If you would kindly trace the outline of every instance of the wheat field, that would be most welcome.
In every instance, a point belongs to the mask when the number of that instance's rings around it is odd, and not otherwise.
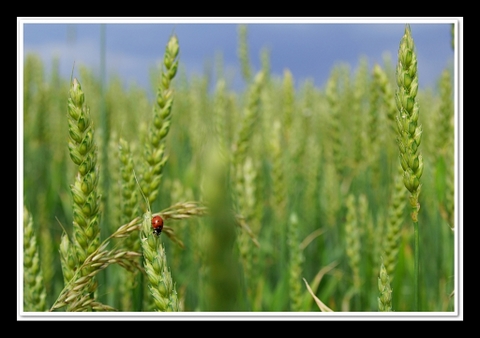
[[[24,66],[23,103],[23,312],[263,312],[368,313],[433,312],[452,313],[456,312],[455,278],[456,244],[455,153],[454,67],[445,69],[434,88],[419,89],[413,32],[406,24],[404,36],[399,36],[399,54],[376,65],[362,57],[356,68],[342,62],[332,68],[327,82],[320,88],[308,80],[299,84],[288,69],[281,76],[270,74],[269,53],[262,54],[262,69],[254,71],[243,49],[248,49],[245,27],[238,30],[239,58],[245,90],[233,91],[220,71],[218,77],[198,76],[188,79],[180,66],[182,43],[175,35],[159,44],[165,46],[162,67],[151,71],[156,95],[152,100],[144,89],[135,86],[125,87],[120,77],[113,78],[104,88],[93,70],[79,66],[72,78],[62,78],[54,62],[49,73],[37,54],[26,55]],[[154,224],[161,232],[154,234],[151,219],[160,216]]]

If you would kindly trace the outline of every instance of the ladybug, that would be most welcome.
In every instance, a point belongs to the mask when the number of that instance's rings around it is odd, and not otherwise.
[[[160,235],[163,229],[163,219],[158,215],[157,215],[152,218],[151,222],[153,230],[153,234],[157,235],[158,236]]]

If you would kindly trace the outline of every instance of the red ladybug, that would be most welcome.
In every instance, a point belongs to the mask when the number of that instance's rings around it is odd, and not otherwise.
[[[153,233],[158,236],[160,235],[163,229],[163,219],[158,215],[157,215],[152,218],[151,222],[153,230]]]

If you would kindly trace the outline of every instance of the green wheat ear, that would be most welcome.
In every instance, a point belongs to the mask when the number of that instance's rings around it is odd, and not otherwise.
[[[394,185],[393,194],[388,209],[388,216],[386,224],[384,239],[382,245],[382,249],[384,254],[383,263],[387,273],[391,276],[390,280],[393,281],[395,267],[397,262],[397,258],[399,249],[399,243],[403,218],[403,214],[406,203],[406,192],[402,181],[401,174],[402,168],[397,164],[397,171],[399,172],[394,174]]]
[[[174,101],[173,90],[171,87],[172,81],[177,72],[179,47],[177,36],[173,35],[168,42],[165,51],[161,74],[160,84],[157,91],[156,102],[153,114],[153,122],[150,127],[149,136],[145,149],[145,160],[146,164],[143,172],[142,181],[142,191],[147,196],[149,203],[153,203],[157,197],[163,170],[168,158],[165,154],[165,139],[170,130],[173,102]]]
[[[134,218],[138,213],[138,205],[137,188],[134,176],[131,174],[134,169],[132,154],[129,143],[125,140],[120,138],[118,146],[118,155],[120,164],[119,187],[121,199],[121,204],[120,225]],[[137,275],[137,271],[133,273],[125,273],[121,276],[120,289],[122,309],[131,309],[134,302],[135,287],[138,281]],[[124,245],[127,250],[140,253],[141,247],[138,230],[125,238]]]
[[[74,248],[78,264],[83,263],[88,256],[95,252],[98,247],[100,230],[99,225],[99,218],[100,196],[98,189],[99,171],[97,165],[97,147],[94,141],[94,130],[89,108],[85,103],[85,98],[80,84],[76,78],[74,78],[69,92],[68,107],[69,142],[68,146],[71,159],[77,167],[78,171],[71,189],[73,200],[73,234]],[[90,293],[92,296],[97,287],[92,278],[90,285],[86,286],[85,292]],[[83,272],[88,275],[88,269]]]
[[[289,230],[287,233],[287,240],[289,255],[289,289],[290,307],[292,311],[302,311],[302,290],[301,279],[303,258],[300,246],[298,231],[299,231],[299,225],[298,216],[294,212],[290,215],[289,222]]]
[[[404,34],[401,40],[398,55],[398,61],[396,71],[396,81],[398,86],[395,97],[398,113],[396,117],[398,135],[397,138],[398,147],[400,152],[400,161],[403,171],[403,181],[405,186],[410,193],[410,203],[412,210],[411,216],[414,226],[415,248],[415,267],[414,271],[415,289],[415,310],[417,310],[418,304],[418,257],[419,241],[418,228],[419,196],[421,188],[420,180],[424,168],[423,159],[419,151],[419,147],[421,142],[422,128],[418,121],[419,117],[419,107],[416,98],[418,88],[417,61],[414,43],[411,33],[410,26],[406,25]]]
[[[24,232],[23,244],[24,252],[24,298],[23,302],[24,306],[24,311],[46,311],[46,290],[44,284],[38,251],[37,242],[33,227],[33,220],[31,215],[24,206],[24,220],[23,218]]]
[[[152,299],[152,304],[156,311],[166,312],[175,311],[179,311],[179,306],[177,293],[169,270],[167,264],[167,260],[164,246],[159,236],[153,234],[151,226],[152,214],[148,200],[141,190],[140,191],[147,206],[147,212],[143,215],[143,219],[140,236],[143,254],[145,271],[148,279],[148,286]],[[134,171],[133,173],[138,185],[139,184]]]
[[[143,226],[141,236],[145,270],[146,271],[149,283],[148,285],[156,311],[179,311],[178,296],[169,270],[167,265],[167,261],[164,247],[160,239],[153,234],[149,228],[145,231],[146,226]],[[150,224],[151,220],[151,213],[144,213],[144,224]]]
[[[242,74],[243,78],[247,83],[251,81],[252,76],[252,72],[248,53],[249,54],[247,38],[247,26],[241,24],[238,28],[239,41],[238,48],[238,56],[240,60]]]
[[[61,238],[61,242],[59,248],[64,285],[67,285],[69,281],[73,278],[77,265],[78,267],[78,262],[75,254],[72,248],[72,244],[66,232],[64,232]]]
[[[342,307],[343,310],[348,311],[349,301],[352,297],[360,292],[361,284],[360,268],[361,264],[361,233],[358,216],[357,199],[353,193],[350,193],[346,199],[346,205],[347,211],[345,225],[346,247],[346,253],[352,273],[352,278],[353,284],[349,291],[345,295]]]
[[[380,312],[388,312],[392,311],[392,289],[391,289],[389,276],[383,263],[381,265],[380,274],[378,278],[378,286],[380,294],[378,298],[378,308]]]
[[[418,87],[417,64],[416,55],[414,51],[414,45],[409,26],[405,28],[405,34],[401,40],[398,58],[396,77],[398,88],[396,92],[396,101],[398,113],[396,118],[398,135],[397,140],[400,153],[400,160],[404,173],[404,183],[406,187],[412,195],[411,201],[413,210],[412,219],[416,222],[419,207],[418,202],[418,196],[421,188],[419,180],[423,172],[423,159],[419,151],[419,147],[421,142],[422,128],[418,122],[419,114],[419,107],[416,98]]]
[[[451,73],[446,68],[441,74],[439,86],[441,100],[435,122],[436,126],[436,130],[434,142],[436,151],[435,157],[437,162],[436,171],[436,177],[439,175],[442,162],[446,170],[445,184],[445,194],[438,194],[438,198],[440,205],[440,212],[442,216],[448,223],[451,229],[454,229],[454,168],[454,142],[454,108]]]

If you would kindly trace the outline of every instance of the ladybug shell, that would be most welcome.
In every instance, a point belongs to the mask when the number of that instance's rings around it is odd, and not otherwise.
[[[153,230],[153,233],[158,236],[162,232],[163,226],[163,219],[158,215],[157,215],[152,218],[151,222]]]

